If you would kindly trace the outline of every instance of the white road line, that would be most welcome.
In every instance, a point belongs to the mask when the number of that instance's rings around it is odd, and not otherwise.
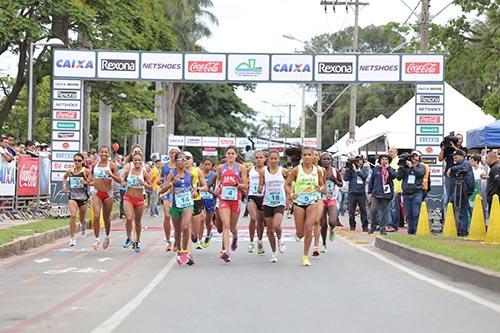
[[[154,277],[152,281],[133,298],[115,313],[107,320],[99,326],[92,331],[92,333],[110,332],[117,328],[144,300],[159,284],[167,275],[175,263],[175,257],[173,257],[161,271]]]
[[[500,304],[495,303],[476,295],[472,293],[452,286],[448,284],[429,277],[421,273],[415,271],[395,262],[381,254],[374,252],[370,250],[365,247],[354,244],[349,241],[343,237],[339,237],[342,241],[364,252],[369,254],[386,263],[410,275],[419,280],[424,281],[446,291],[459,295],[471,301],[488,308],[500,314]]]

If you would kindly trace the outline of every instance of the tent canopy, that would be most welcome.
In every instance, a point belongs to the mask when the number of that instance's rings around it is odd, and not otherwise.
[[[471,148],[494,147],[500,147],[500,119],[495,122],[480,128],[471,130],[467,132],[467,146]]]

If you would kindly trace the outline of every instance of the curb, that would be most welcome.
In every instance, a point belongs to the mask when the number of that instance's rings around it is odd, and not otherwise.
[[[46,232],[21,237],[6,244],[0,245],[0,258],[6,258],[15,255],[19,255],[28,250],[34,248],[44,245],[64,237],[68,237],[70,235],[69,224],[68,226],[62,227],[56,229],[45,231]],[[115,212],[111,214],[111,222],[119,218],[119,213]]]
[[[384,238],[377,236],[375,240],[375,247],[400,257],[411,262],[419,265],[449,277],[455,280],[470,283],[490,290],[496,292],[500,292],[500,273],[496,272],[480,267],[467,264],[448,257],[415,248]]]

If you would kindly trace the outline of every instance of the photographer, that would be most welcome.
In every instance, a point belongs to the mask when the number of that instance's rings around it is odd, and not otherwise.
[[[410,155],[404,154],[399,157],[399,163],[400,167],[397,173],[397,179],[402,181],[403,201],[408,227],[408,234],[415,234],[416,232],[417,226],[423,195],[422,185],[425,172],[424,168],[420,163],[420,152],[414,150]]]
[[[389,166],[389,155],[381,154],[378,158],[379,165],[375,167],[369,181],[368,188],[368,194],[371,194],[371,226],[369,234],[373,233],[376,229],[379,225],[380,235],[386,235],[386,227],[388,220],[388,208],[393,197],[393,180],[395,177],[395,170]]]
[[[486,199],[489,208],[489,212],[491,213],[492,199],[494,194],[500,195],[500,161],[496,153],[491,152],[486,155],[486,162],[490,169],[487,182],[486,193]]]
[[[450,178],[447,174],[448,169],[452,166],[454,162],[453,158],[453,154],[455,150],[459,149],[465,152],[467,156],[468,149],[462,145],[463,141],[463,136],[460,134],[456,134],[452,131],[448,136],[444,137],[443,142],[441,142],[441,150],[438,156],[438,161],[445,161],[445,168],[444,173],[445,181],[444,179],[445,190],[444,205],[445,205],[444,209],[446,209],[446,206],[449,201],[450,196],[453,189]]]
[[[355,231],[356,225],[355,216],[356,206],[358,206],[360,211],[362,227],[364,232],[368,232],[368,224],[366,204],[366,194],[365,189],[368,175],[368,171],[362,169],[363,163],[363,158],[359,156],[354,159],[348,161],[346,165],[347,169],[346,173],[344,176],[344,181],[349,181],[348,196],[349,222],[351,231]]]
[[[448,198],[448,202],[452,202],[454,207],[458,228],[457,232],[458,236],[468,236],[469,216],[469,206],[468,197],[473,193],[475,184],[474,179],[474,175],[471,164],[465,160],[466,153],[462,150],[458,149],[453,154],[454,164],[450,166],[447,172],[447,176],[450,177],[450,181],[452,190]]]

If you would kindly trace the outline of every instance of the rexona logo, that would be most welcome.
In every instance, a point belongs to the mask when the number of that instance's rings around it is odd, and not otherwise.
[[[273,71],[276,72],[311,72],[310,64],[275,64],[273,67]]]
[[[439,74],[440,72],[440,63],[438,62],[407,62],[409,63],[405,63],[405,73],[408,74]]]
[[[441,103],[441,95],[420,95],[419,102],[422,103],[430,103],[432,104]]]
[[[318,65],[318,72],[321,74],[352,74],[353,72],[353,63],[351,62],[320,62]]]
[[[223,68],[223,64],[222,61],[188,61],[188,72],[195,73],[222,73]]]
[[[256,67],[256,60],[255,58],[251,58],[244,62],[240,63],[235,69],[235,74],[237,74],[243,76],[258,76],[262,74],[262,67]]]
[[[94,68],[93,61],[91,60],[75,60],[77,59],[71,60],[60,59],[56,61],[56,66],[60,68]]]
[[[62,99],[76,99],[78,98],[77,91],[57,91],[56,96],[57,98]]]
[[[101,59],[101,70],[112,71],[121,71],[134,72],[136,69],[136,61],[131,59]]]
[[[181,69],[181,64],[177,63],[143,63],[143,66],[141,66],[145,69],[153,69],[164,70],[162,69],[171,70],[177,70]]]

